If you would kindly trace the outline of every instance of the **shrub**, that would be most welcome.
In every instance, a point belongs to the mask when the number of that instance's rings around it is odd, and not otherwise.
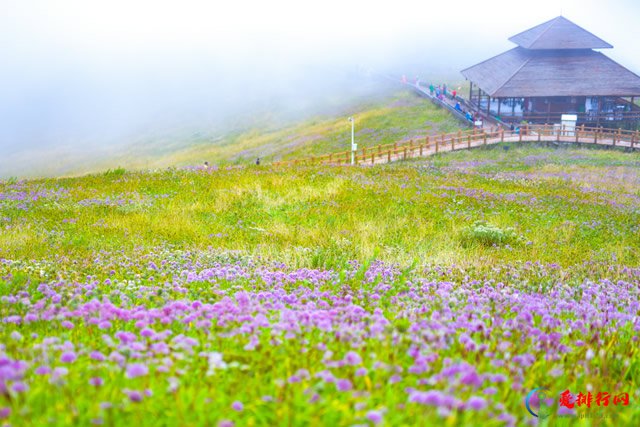
[[[503,229],[483,221],[476,221],[473,225],[463,230],[462,237],[463,244],[466,246],[477,244],[484,246],[497,246],[519,242],[519,237],[513,228],[507,228]]]

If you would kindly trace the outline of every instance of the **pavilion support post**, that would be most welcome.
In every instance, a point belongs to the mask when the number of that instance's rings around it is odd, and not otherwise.
[[[486,113],[488,119],[490,115],[490,106],[491,98],[488,94],[487,97],[487,104]]]
[[[500,117],[501,109],[501,98],[497,98],[498,104],[497,116]]]
[[[547,109],[547,123],[550,122],[551,103],[547,97],[548,106]]]
[[[469,99],[471,104],[473,104],[473,84],[470,80],[470,86]]]

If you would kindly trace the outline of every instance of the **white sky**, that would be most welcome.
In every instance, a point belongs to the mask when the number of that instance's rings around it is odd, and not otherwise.
[[[0,46],[15,55],[88,55],[93,56],[120,55],[192,53],[213,56],[239,56],[256,54],[264,45],[286,52],[299,52],[312,48],[320,53],[342,52],[376,43],[395,45],[402,34],[416,34],[417,39],[407,39],[406,43],[424,43],[424,39],[436,39],[446,44],[449,35],[463,36],[471,41],[470,48],[479,41],[510,46],[506,39],[514,34],[561,14],[615,45],[615,51],[638,66],[636,43],[640,34],[640,3],[636,0],[546,0],[526,1],[482,0],[432,1],[426,0],[393,1],[331,0],[314,1],[292,0],[108,0],[0,0]]]

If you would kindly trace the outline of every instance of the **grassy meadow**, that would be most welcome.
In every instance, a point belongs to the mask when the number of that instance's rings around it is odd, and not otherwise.
[[[640,424],[640,357],[638,353],[640,301],[640,154],[612,150],[508,144],[373,167],[193,167],[134,172],[118,169],[82,177],[0,182],[0,421],[9,425],[267,426],[373,426],[502,426],[531,425],[630,426]],[[394,111],[383,108],[359,116],[360,129],[387,129],[370,133],[372,144],[410,135],[403,128],[442,130],[454,124],[432,112],[429,123],[417,110],[425,110],[403,93]],[[297,146],[282,157],[341,150],[346,141],[345,122],[336,120],[310,125],[297,139],[323,134],[323,142]],[[534,411],[548,418],[536,418],[524,408],[524,397],[536,387],[548,387],[547,399],[532,400]],[[573,409],[558,405],[558,396],[567,389],[575,396],[592,393],[594,403],[572,402]],[[258,142],[249,142],[242,149],[256,156]]]
[[[201,164],[206,160],[221,165],[253,163],[258,156],[264,161],[286,160],[349,150],[351,142],[351,127],[346,117],[352,115],[356,118],[355,137],[360,147],[366,147],[397,142],[428,134],[436,134],[452,132],[460,128],[461,124],[447,112],[407,91],[395,91],[388,93],[383,91],[371,100],[353,105],[346,100],[342,101],[342,107],[325,114],[317,114],[302,121],[282,122],[275,127],[272,120],[259,119],[256,124],[230,133],[213,142],[208,138],[196,138],[177,147],[165,146],[161,151],[146,145],[133,146],[129,151],[114,159],[109,160],[110,164],[118,164],[128,168],[147,168]]]
[[[177,128],[160,135],[147,130],[126,143],[96,145],[88,143],[79,147],[65,146],[21,151],[12,155],[0,156],[0,178],[52,176],[74,176],[121,167],[131,170],[143,170],[203,164],[205,160],[218,166],[252,164],[258,156],[265,162],[345,151],[351,146],[351,127],[347,117],[355,116],[355,137],[360,147],[392,143],[409,139],[418,135],[447,133],[460,129],[460,124],[446,112],[407,91],[399,91],[390,82],[355,82],[356,87],[341,96],[328,96],[316,105],[301,106],[298,112],[278,112],[276,106],[257,107],[235,121],[219,125],[202,125],[199,131]]]

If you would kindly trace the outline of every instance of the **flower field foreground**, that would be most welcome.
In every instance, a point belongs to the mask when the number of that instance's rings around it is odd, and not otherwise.
[[[21,182],[6,181],[0,187],[0,422],[11,425],[138,425],[142,426],[251,425],[484,425],[639,425],[640,359],[639,183],[638,154],[574,149],[513,148],[451,154],[426,161],[374,168],[321,168],[115,173],[80,178]],[[550,416],[538,419],[525,409],[524,398],[536,387],[548,388],[545,402],[531,401],[534,412]],[[594,395],[591,403],[569,400],[560,405],[559,398],[564,391]],[[603,392],[612,395],[606,407]]]

